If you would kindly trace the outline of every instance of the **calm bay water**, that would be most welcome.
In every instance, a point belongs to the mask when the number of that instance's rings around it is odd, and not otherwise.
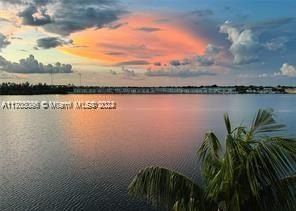
[[[61,111],[45,110],[25,111],[0,111],[0,210],[152,210],[146,203],[129,199],[127,192],[127,187],[132,178],[141,169],[147,166],[156,165],[168,167],[179,171],[197,180],[199,174],[195,154],[204,133],[208,130],[214,130],[220,137],[224,135],[223,113],[229,112],[234,124],[239,124],[245,119],[246,124],[259,108],[273,108],[279,121],[288,125],[286,134],[290,136],[296,136],[296,95],[230,95],[226,96],[216,95],[74,95],[56,96],[1,96],[0,101],[11,100],[83,101],[90,100],[113,100],[117,102],[118,110],[100,111],[81,111],[77,110]]]

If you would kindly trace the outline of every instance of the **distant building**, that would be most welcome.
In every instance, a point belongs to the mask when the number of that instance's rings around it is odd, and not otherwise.
[[[237,94],[238,92],[235,87],[74,87],[73,92],[75,94]]]

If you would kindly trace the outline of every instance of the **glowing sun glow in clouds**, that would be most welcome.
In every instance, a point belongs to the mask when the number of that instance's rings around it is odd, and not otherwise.
[[[64,52],[83,57],[97,60],[103,64],[110,65],[118,64],[122,62],[131,61],[146,61],[151,64],[156,62],[167,63],[171,60],[176,59],[182,59],[186,57],[203,53],[207,45],[207,41],[189,32],[183,27],[171,21],[156,21],[162,19],[156,15],[140,14],[135,14],[122,18],[121,22],[99,30],[91,29],[72,34],[70,38],[74,40],[75,47],[66,46],[58,48]]]

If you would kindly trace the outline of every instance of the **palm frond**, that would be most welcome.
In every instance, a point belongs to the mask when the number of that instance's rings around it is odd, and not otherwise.
[[[224,121],[228,134],[231,134],[232,133],[230,119],[229,120],[229,115],[228,114],[224,114]]]
[[[226,203],[226,207],[230,206],[228,205],[230,204],[226,202],[232,201],[231,200],[236,202],[236,201],[233,194],[235,187],[235,176],[236,167],[239,161],[238,150],[238,146],[237,146],[239,143],[235,141],[231,135],[227,135],[226,140],[226,150],[224,154],[223,161],[223,162],[218,169],[217,173],[210,178],[208,178],[208,183],[206,189],[206,195],[208,199],[213,199],[217,202],[215,203],[221,203],[219,202],[224,201]]]
[[[216,135],[212,132],[208,132],[205,136],[202,145],[199,147],[198,152],[199,159],[203,162],[209,159],[214,160],[215,160],[219,159],[219,155],[222,151],[222,148],[219,140]]]
[[[277,196],[274,200],[270,201],[270,198],[266,204],[269,206],[273,203],[275,205],[280,204],[279,195],[286,195],[285,197],[287,202],[291,199],[292,201],[295,200],[295,194],[289,194],[289,189],[280,182],[284,177],[295,174],[296,170],[296,141],[289,139],[285,139],[277,137],[270,138],[266,138],[266,139],[256,143],[253,150],[249,154],[246,165],[246,170],[248,182],[253,195],[259,202],[263,203],[263,198],[266,198],[266,194]],[[264,191],[265,195],[264,197],[261,192],[267,188],[265,187],[271,187],[268,192]],[[292,195],[294,198],[290,199]]]
[[[182,206],[189,206],[193,200],[197,210],[204,210],[206,200],[204,198],[203,190],[196,184],[191,180],[185,176],[173,171],[164,168],[156,167],[149,167],[140,171],[138,174],[130,184],[128,188],[129,194],[134,197],[139,197],[145,199],[150,202],[156,207],[163,204],[167,205],[167,208],[172,209],[176,202],[182,202]]]
[[[277,123],[274,118],[273,115],[273,110],[271,109],[259,109],[254,119],[250,130],[252,134],[270,132],[275,132],[281,130],[285,125]]]
[[[198,157],[201,162],[203,173],[205,177],[211,177],[211,175],[215,175],[220,167],[221,163],[221,161],[220,157],[222,153],[222,147],[220,142],[216,136],[213,132],[207,132],[205,136],[203,142],[199,148],[197,152]]]
[[[293,175],[289,176],[288,176],[281,179],[275,184],[269,184],[271,185],[265,187],[261,192],[262,198],[261,202],[266,210],[272,210],[276,211],[279,210],[292,211],[296,210],[296,174]]]

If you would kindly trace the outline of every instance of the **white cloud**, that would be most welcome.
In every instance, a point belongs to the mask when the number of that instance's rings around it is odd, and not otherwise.
[[[296,70],[295,66],[291,65],[287,64],[289,63],[284,63],[280,69],[280,72],[275,73],[274,75],[279,76],[285,76],[292,77],[296,77]]]
[[[236,64],[246,64],[251,63],[257,60],[258,59],[257,54],[258,49],[260,45],[257,36],[249,29],[244,29],[242,30],[237,27],[231,25],[230,21],[226,21],[225,23],[220,26],[220,31],[221,33],[225,33],[228,35],[228,39],[231,43],[230,49],[229,50],[232,54],[234,57],[234,61],[232,61]]]
[[[286,45],[288,42],[289,41],[287,37],[280,37],[272,39],[270,41],[266,42],[263,46],[269,50],[271,51],[275,51],[284,50],[286,49]]]
[[[263,74],[259,74],[258,77],[261,78],[265,78],[270,76],[266,73],[261,73]]]

